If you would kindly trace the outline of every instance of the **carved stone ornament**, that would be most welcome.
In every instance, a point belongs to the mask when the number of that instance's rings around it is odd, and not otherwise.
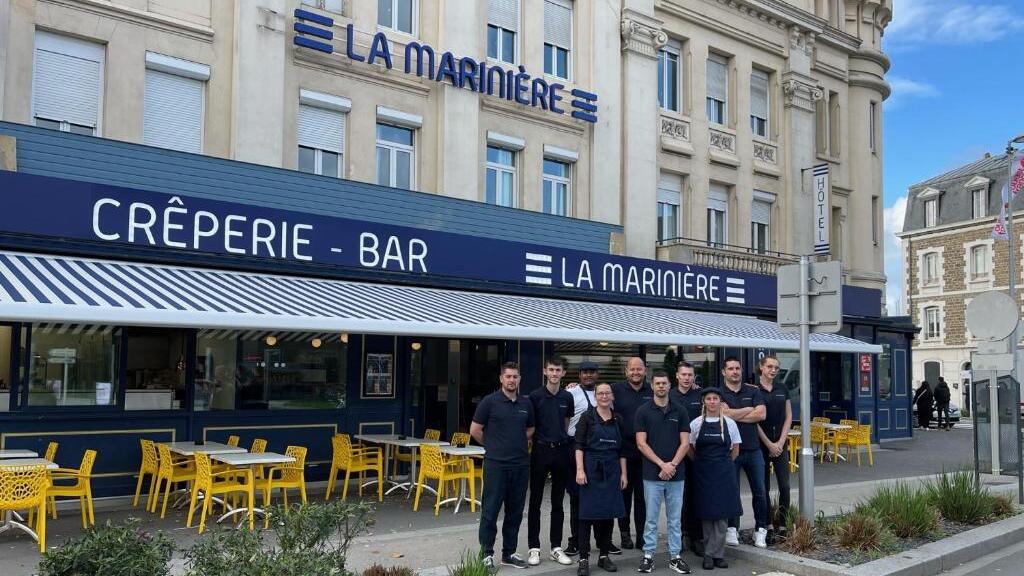
[[[711,130],[709,134],[709,143],[711,147],[730,153],[735,154],[735,139],[732,135],[722,132]]]
[[[653,58],[657,57],[657,52],[668,43],[668,36],[659,28],[633,18],[623,17],[620,24],[620,29],[622,40],[622,50],[633,52]]]
[[[774,165],[777,164],[777,149],[775,146],[762,142],[754,141],[753,146],[753,151],[755,159],[765,163]]]
[[[683,121],[670,118],[661,117],[661,134],[674,139],[690,141],[690,126],[688,122]]]
[[[823,98],[823,90],[819,87],[798,80],[790,79],[782,81],[782,88],[786,106],[792,106],[800,104],[807,104],[812,105]]]

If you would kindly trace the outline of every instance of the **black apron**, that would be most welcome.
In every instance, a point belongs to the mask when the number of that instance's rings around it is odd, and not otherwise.
[[[703,422],[694,445],[696,458],[694,463],[693,481],[695,485],[695,516],[701,520],[718,520],[738,517],[742,515],[742,507],[737,476],[733,461],[730,457],[731,437],[727,426],[721,418],[718,422]],[[724,425],[724,440],[721,432]]]
[[[594,409],[590,409],[594,419],[594,424],[591,428],[583,460],[584,468],[587,478],[587,484],[578,487],[580,495],[580,505],[579,518],[585,520],[617,519],[626,516],[620,485],[621,470],[619,461],[622,441],[618,425],[614,422],[607,425],[601,423],[601,418]]]

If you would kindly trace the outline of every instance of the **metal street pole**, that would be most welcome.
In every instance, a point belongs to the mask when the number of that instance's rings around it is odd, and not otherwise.
[[[811,427],[811,418],[810,356],[809,345],[810,323],[809,280],[810,256],[800,255],[800,345],[799,357],[800,371],[800,402],[801,448],[799,479],[799,507],[801,515],[809,521],[813,521],[815,515],[814,496],[814,454],[810,439]]]
[[[1007,217],[1005,225],[1008,238],[1008,289],[1009,295],[1015,306],[1019,306],[1016,293],[1017,262],[1013,221],[1013,212],[1015,195],[1012,190],[1008,190]],[[1017,457],[1018,497],[1019,503],[1024,503],[1024,461],[1022,457],[1021,440],[1018,426]],[[1018,381],[1018,358],[1019,322],[1011,334],[1009,351],[1013,359],[1011,371],[1011,376],[1014,381]],[[1021,135],[1007,142],[1007,150],[1010,166],[1008,173],[1007,187],[1011,188],[1013,181],[1014,168],[1013,164],[1016,152],[1014,145],[1024,142],[1024,135]],[[993,412],[993,422],[998,426],[998,416]],[[1017,398],[1018,403],[1021,398]]]

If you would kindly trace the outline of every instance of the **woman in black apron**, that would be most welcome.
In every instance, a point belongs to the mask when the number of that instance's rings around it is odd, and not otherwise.
[[[702,523],[704,538],[704,553],[703,568],[707,570],[729,567],[724,558],[725,535],[728,519],[742,515],[739,487],[733,461],[738,456],[740,439],[735,422],[721,414],[721,395],[718,389],[713,387],[702,390],[702,415],[691,422],[691,455],[694,459],[695,515]]]
[[[623,433],[621,417],[613,413],[611,407],[613,397],[610,385],[603,382],[595,387],[596,406],[582,415],[576,429],[576,481],[579,486],[580,513],[578,576],[589,576],[590,531],[593,527],[599,551],[598,566],[613,573],[617,568],[608,555],[611,545],[613,521],[625,515],[624,503],[620,493],[627,481],[625,460],[621,455]]]

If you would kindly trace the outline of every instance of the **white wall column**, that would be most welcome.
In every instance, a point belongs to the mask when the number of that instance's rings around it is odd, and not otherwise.
[[[285,58],[291,54],[285,43],[291,39],[287,29],[286,0],[265,0],[261,2],[236,2],[235,7],[236,36],[233,81],[234,103],[232,125],[232,157],[236,160],[274,166],[283,165],[283,139]]]
[[[789,146],[785,147],[784,171],[789,187],[787,197],[788,209],[783,210],[785,229],[791,231],[790,239],[792,246],[783,247],[784,251],[800,254],[813,254],[812,216],[813,200],[810,186],[804,186],[805,178],[804,169],[810,168],[816,163],[815,146],[815,103],[822,98],[822,91],[810,74],[811,55],[813,47],[813,37],[794,27],[790,31],[789,51],[786,70],[782,73],[782,84],[784,99],[783,123],[784,139],[789,141]],[[808,170],[806,178],[811,177]]]
[[[480,94],[442,82],[438,84],[439,94],[438,142],[434,143],[439,151],[440,163],[439,192],[447,196],[471,200],[484,201],[484,191],[479,188],[484,164],[482,154],[484,144],[480,132]],[[445,2],[440,4],[440,43],[444,48],[456,54],[477,55],[486,54],[485,31],[481,31],[481,23],[487,20],[488,2]],[[505,64],[506,70],[512,66]]]

